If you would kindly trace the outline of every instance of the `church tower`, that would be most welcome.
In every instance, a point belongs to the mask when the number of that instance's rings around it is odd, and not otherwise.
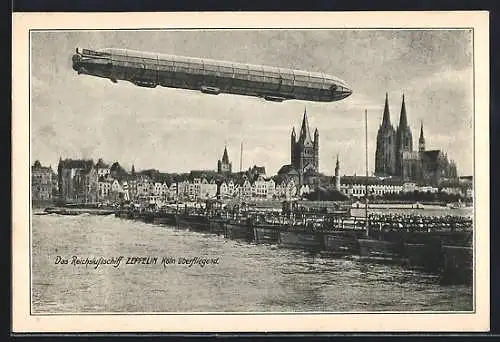
[[[388,94],[386,93],[382,122],[377,133],[377,138],[375,162],[375,174],[380,175],[395,175],[396,157],[396,132],[390,120],[390,113],[388,101]]]
[[[218,160],[217,167],[217,172],[220,174],[225,173],[229,173],[229,175],[232,171],[232,163],[229,162],[227,147],[225,146],[222,158],[222,160]]]
[[[296,141],[295,130],[292,130],[291,139],[291,157],[292,164],[299,174],[299,181],[301,185],[304,184],[304,174],[308,172],[313,175],[319,171],[319,131],[316,129],[314,133],[314,140],[311,135],[308,121],[306,108],[305,108],[301,127],[298,139]]]
[[[406,111],[404,94],[403,93],[402,102],[399,123],[398,128],[396,134],[396,174],[401,177],[403,177],[403,156],[404,152],[413,152],[413,143],[411,130],[408,124]]]
[[[424,152],[425,150],[425,140],[423,130],[423,121],[421,124],[421,128],[419,140],[419,152]]]
[[[297,144],[295,128],[293,127],[291,134],[291,144],[290,148],[291,154],[291,162],[289,162],[293,165],[295,165],[296,161],[296,142]]]

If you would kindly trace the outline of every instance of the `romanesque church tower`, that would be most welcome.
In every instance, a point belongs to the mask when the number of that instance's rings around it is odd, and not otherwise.
[[[300,184],[304,184],[307,174],[313,175],[319,173],[319,131],[316,129],[314,133],[314,140],[311,136],[308,122],[306,109],[305,108],[299,138],[296,137],[295,129],[292,130],[291,137],[291,165],[298,171],[299,175]]]
[[[386,93],[385,103],[382,122],[379,128],[377,135],[375,166],[375,174],[380,175],[396,175],[396,132],[390,121],[390,113],[388,101],[388,94]]]

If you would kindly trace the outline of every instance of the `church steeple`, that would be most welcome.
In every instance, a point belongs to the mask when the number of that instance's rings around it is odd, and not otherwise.
[[[425,151],[425,140],[423,130],[423,122],[421,122],[421,127],[419,141],[419,151],[421,152]]]
[[[388,94],[386,91],[385,103],[383,115],[382,125],[380,126],[385,127],[390,127],[391,125],[390,118],[390,114],[388,100]]]
[[[303,142],[307,142],[312,143],[311,135],[310,133],[308,121],[307,116],[307,112],[305,107],[304,112],[303,119],[301,127],[300,135],[299,140]]]
[[[229,173],[229,175],[232,171],[232,163],[230,163],[227,150],[227,142],[225,142],[225,145],[223,154],[222,159],[218,160],[217,163],[217,171],[219,174],[224,173]]]
[[[227,149],[227,147],[225,146],[223,154],[222,161],[223,163],[228,164],[229,162],[228,154]]]
[[[402,104],[401,109],[399,122],[399,126],[400,128],[404,128],[408,127],[407,115],[406,111],[405,102],[405,97],[403,93],[402,98]]]
[[[401,109],[400,119],[397,131],[396,138],[396,175],[403,179],[410,177],[408,174],[404,164],[404,152],[413,152],[413,142],[412,133],[410,128],[408,124],[405,102],[404,94],[403,93]]]

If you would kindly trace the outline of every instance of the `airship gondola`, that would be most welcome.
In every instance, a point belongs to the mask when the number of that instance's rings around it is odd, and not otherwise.
[[[347,83],[336,77],[322,73],[215,60],[145,52],[122,49],[109,48],[94,50],[77,48],[72,58],[73,69],[79,73],[109,79],[115,83],[119,80],[128,81],[138,86],[154,88],[158,86],[196,90],[208,94],[217,95],[223,93],[261,97],[270,101],[282,101],[292,99],[309,101],[328,102],[337,101],[348,97],[352,92]]]

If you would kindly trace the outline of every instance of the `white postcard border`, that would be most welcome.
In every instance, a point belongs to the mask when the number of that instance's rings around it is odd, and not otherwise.
[[[489,330],[489,244],[489,37],[488,12],[456,12],[289,12],[274,13],[266,12],[144,13],[13,13],[12,136],[12,223],[12,271],[12,327],[14,332],[251,332],[314,331],[318,332],[353,331],[482,331]],[[29,31],[35,29],[45,30],[148,29],[173,29],[186,27],[194,29],[251,28],[273,28],[277,29],[294,28],[401,28],[410,29],[433,28],[473,28],[474,32],[475,118],[474,122],[475,144],[474,184],[475,188],[475,313],[388,313],[362,314],[358,313],[314,314],[242,314],[213,315],[207,314],[173,315],[166,314],[136,315],[132,314],[100,315],[30,315],[30,200],[29,119],[30,83],[29,66],[30,56]]]

